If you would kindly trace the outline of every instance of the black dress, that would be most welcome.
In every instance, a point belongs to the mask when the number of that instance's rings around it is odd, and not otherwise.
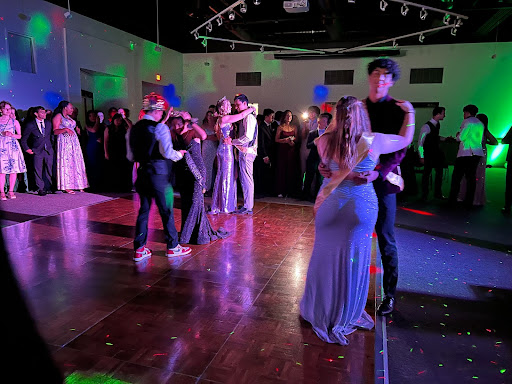
[[[194,131],[188,131],[183,136],[173,133],[173,145],[176,150],[186,149],[187,152],[182,160],[176,163],[176,185],[180,192],[182,217],[181,224],[180,243],[197,244],[207,244],[215,240],[225,238],[231,235],[221,227],[216,231],[212,228],[207,216],[204,205],[204,196],[203,191],[206,181],[206,169],[203,160],[201,150],[201,144],[193,139],[196,137]]]

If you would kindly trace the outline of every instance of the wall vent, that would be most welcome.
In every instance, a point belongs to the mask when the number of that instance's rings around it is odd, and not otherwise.
[[[417,68],[415,69],[411,69],[410,76],[410,84],[422,84],[443,83],[443,68]]]
[[[354,77],[354,70],[326,70],[325,73],[324,85],[352,85]]]
[[[237,72],[236,75],[236,86],[261,86],[261,72]]]

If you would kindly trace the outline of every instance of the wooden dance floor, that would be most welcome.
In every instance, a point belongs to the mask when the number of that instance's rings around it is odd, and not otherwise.
[[[123,382],[148,384],[179,383],[375,383],[375,359],[376,331],[358,331],[349,336],[350,346],[331,345],[320,341],[308,325],[299,319],[299,306],[314,240],[314,222],[312,206],[257,202],[252,216],[221,215],[209,216],[214,228],[223,227],[233,234],[228,238],[206,245],[192,246],[193,254],[177,259],[167,259],[161,220],[154,205],[150,214],[150,246],[154,257],[137,264],[132,261],[134,228],[138,207],[137,196],[120,198],[9,226],[2,230],[14,270],[40,332],[49,347],[58,366],[65,376],[79,373],[89,377],[106,375]],[[373,272],[367,309],[374,316],[377,273]],[[176,227],[180,227],[181,210],[175,209]]]

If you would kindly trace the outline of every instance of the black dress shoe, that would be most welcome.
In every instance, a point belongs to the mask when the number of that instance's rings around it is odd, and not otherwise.
[[[245,207],[241,207],[241,208],[235,211],[234,213],[237,214],[244,214],[248,211]]]
[[[43,190],[39,190],[38,193],[39,196],[43,196],[47,195],[47,192]]]
[[[386,296],[379,306],[377,310],[377,314],[381,316],[384,316],[390,314],[394,309],[395,299],[392,297]]]

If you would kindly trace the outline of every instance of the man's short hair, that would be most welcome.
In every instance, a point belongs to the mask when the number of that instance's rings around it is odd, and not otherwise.
[[[331,122],[332,118],[332,114],[326,112],[319,115],[320,118],[327,118],[328,124]]]
[[[240,95],[235,96],[234,101],[238,100],[243,103],[245,102],[247,105],[249,102],[247,96],[243,94],[238,94]]]
[[[308,109],[308,113],[310,111],[314,111],[318,117],[319,114],[320,116],[320,112],[321,112],[319,107],[317,106],[310,106]]]
[[[387,58],[378,58],[368,64],[368,76],[377,68],[385,68],[392,76],[392,80],[395,82],[399,80],[401,71],[398,63],[391,59]]]
[[[476,116],[476,115],[478,112],[478,107],[475,105],[469,104],[471,105],[467,105],[463,108],[463,112],[467,112],[472,116]]]
[[[33,106],[32,113],[34,114],[41,110],[45,110],[46,112],[46,108],[42,106],[35,106],[34,108]]]
[[[271,108],[266,108],[265,110],[264,108],[263,115],[265,117],[266,117],[272,114],[274,114],[274,110],[270,109]]]
[[[445,111],[445,107],[442,107],[438,106],[433,109],[432,116],[434,117],[439,114],[441,114]]]

